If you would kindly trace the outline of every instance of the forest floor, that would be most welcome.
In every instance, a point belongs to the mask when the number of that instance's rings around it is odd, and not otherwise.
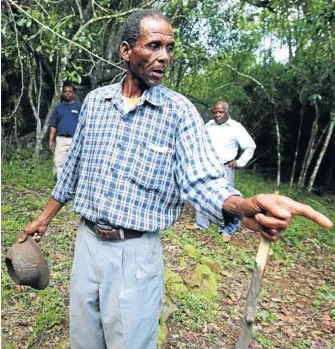
[[[230,244],[222,242],[214,225],[207,231],[191,231],[186,229],[186,224],[193,222],[194,210],[188,207],[175,225],[161,234],[166,268],[166,292],[159,336],[163,349],[182,348],[234,348],[241,327],[246,295],[249,286],[260,236],[243,228],[236,233]],[[51,277],[49,287],[41,292],[14,284],[8,275],[4,261],[5,254],[14,241],[16,232],[22,230],[28,222],[39,214],[47,201],[54,183],[51,172],[51,162],[47,160],[37,166],[31,162],[14,161],[2,167],[2,349],[24,348],[69,349],[68,330],[68,291],[75,236],[79,217],[72,212],[71,205],[67,205],[53,221],[40,245],[48,263]],[[280,242],[274,245],[265,275],[250,348],[331,349],[335,348],[335,246],[334,229],[326,231],[298,217]],[[334,197],[324,197],[308,196],[299,198],[325,213],[334,221]],[[271,185],[254,181],[247,173],[242,173],[237,180],[248,184],[239,189],[251,195],[260,188],[265,191],[272,191]]]

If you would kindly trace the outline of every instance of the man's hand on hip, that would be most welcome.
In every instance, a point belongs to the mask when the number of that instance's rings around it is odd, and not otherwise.
[[[237,166],[237,161],[235,160],[233,160],[229,162],[228,166],[231,168],[236,168]]]
[[[265,238],[272,241],[277,241],[282,233],[288,228],[291,223],[292,216],[297,215],[303,216],[315,222],[321,226],[327,228],[331,228],[333,225],[329,219],[309,206],[293,200],[287,197],[274,194],[260,194],[247,199],[235,196],[232,196],[227,199],[224,204],[224,208],[228,214],[239,217],[249,229],[260,232],[261,235]]]

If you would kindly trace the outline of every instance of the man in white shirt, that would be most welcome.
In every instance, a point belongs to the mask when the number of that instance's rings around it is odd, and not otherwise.
[[[213,111],[214,120],[211,120],[206,124],[207,130],[210,136],[215,149],[226,171],[228,182],[234,188],[234,173],[236,167],[243,167],[249,162],[253,155],[256,147],[256,144],[243,126],[239,122],[232,120],[228,113],[229,107],[228,103],[224,101],[220,101],[215,104]],[[240,220],[236,219],[230,222],[225,222],[225,226],[219,228],[219,233],[221,234],[224,241],[230,241],[233,234],[240,226]],[[207,217],[200,212],[196,212],[196,224],[188,226],[191,229],[203,228],[208,229],[210,223]],[[235,159],[238,153],[240,147],[242,150],[242,155],[237,159]]]

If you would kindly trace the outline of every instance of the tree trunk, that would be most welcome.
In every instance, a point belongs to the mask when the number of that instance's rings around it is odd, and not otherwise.
[[[280,129],[277,114],[274,106],[275,125],[276,136],[277,144],[277,178],[276,187],[279,188],[281,183],[281,140]]]
[[[316,113],[314,122],[313,122],[311,134],[308,146],[306,152],[301,172],[300,174],[297,188],[300,190],[304,187],[305,183],[306,175],[313,157],[316,149],[315,146],[316,139],[318,131],[319,110],[316,101],[314,101],[315,111]]]
[[[290,180],[289,193],[290,194],[292,189],[294,180],[296,164],[297,164],[297,160],[299,152],[299,148],[301,133],[304,116],[304,104],[301,105],[300,116],[300,120],[298,132],[297,136],[297,140],[294,158],[291,176]]]
[[[326,151],[327,148],[333,132],[335,121],[335,108],[331,111],[331,115],[330,119],[331,121],[329,126],[327,135],[325,141],[323,145],[316,163],[312,174],[310,178],[310,179],[307,190],[310,192],[312,188],[317,174],[322,160]]]

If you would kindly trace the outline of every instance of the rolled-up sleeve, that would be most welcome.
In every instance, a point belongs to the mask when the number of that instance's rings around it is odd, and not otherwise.
[[[176,137],[176,168],[175,173],[177,181],[181,191],[181,195],[182,199],[189,202],[197,211],[201,211],[204,214],[213,222],[222,225],[223,223],[223,204],[227,198],[233,195],[241,195],[239,191],[229,186],[226,179],[225,171],[215,151],[202,119],[193,105],[189,103],[187,111],[184,112],[178,128],[178,133]]]
[[[50,118],[49,123],[49,127],[53,127],[57,128],[57,115],[58,117],[57,107],[55,107]]]
[[[244,167],[249,162],[253,155],[256,148],[256,145],[254,141],[247,131],[242,125],[238,125],[236,132],[236,140],[239,145],[243,151],[243,152],[237,161],[237,166],[240,167]]]
[[[67,156],[64,165],[62,175],[60,179],[55,186],[51,195],[54,199],[62,203],[70,201],[74,198],[79,176],[80,164],[84,141],[85,133],[85,129],[87,113],[87,97],[84,102],[82,106],[81,111],[79,115],[78,125],[75,133]]]

